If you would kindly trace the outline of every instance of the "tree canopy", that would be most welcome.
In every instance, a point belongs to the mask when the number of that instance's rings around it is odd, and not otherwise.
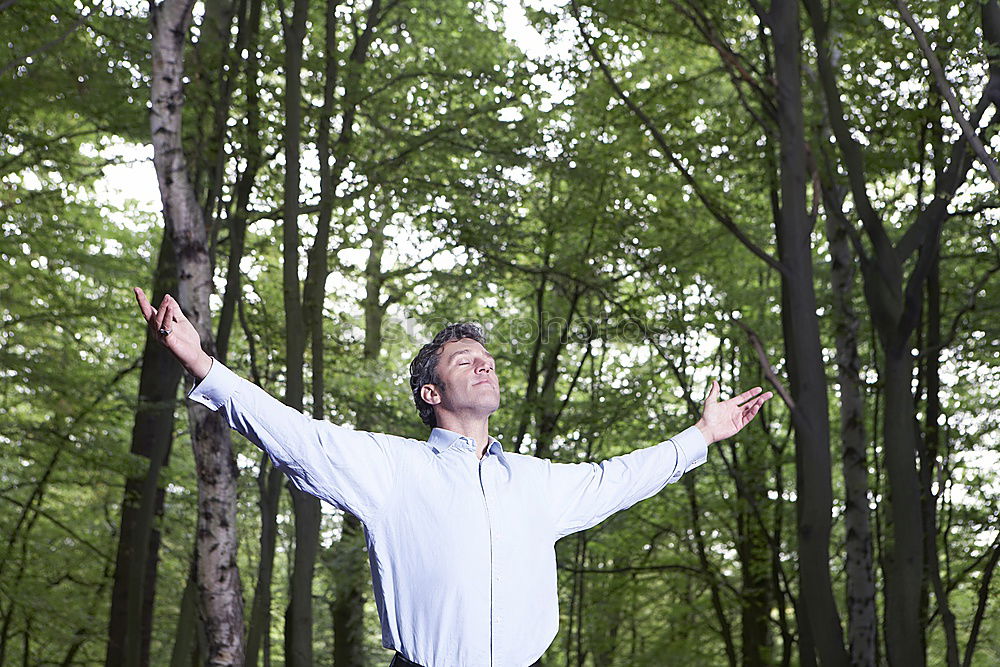
[[[0,31],[8,48],[0,66],[0,375],[0,664],[219,664],[228,640],[252,664],[386,664],[359,528],[352,519],[286,488],[266,457],[239,436],[217,451],[212,428],[184,399],[191,380],[147,337],[130,289],[177,296],[211,334],[217,358],[298,410],[355,428],[425,438],[409,389],[406,364],[446,322],[482,322],[501,382],[502,404],[490,427],[506,449],[561,461],[600,460],[664,440],[693,423],[711,378],[730,393],[759,385],[778,393],[751,428],[711,449],[707,464],[643,503],[557,545],[562,623],[545,665],[796,664],[990,665],[1000,660],[995,571],[1000,558],[1000,413],[992,407],[1000,386],[997,280],[1000,262],[995,163],[1000,77],[1000,5],[994,0],[700,2],[311,0],[104,2],[0,0]],[[206,564],[208,450],[234,466],[226,509],[235,519],[231,563]],[[229,568],[226,609],[204,606],[209,567]],[[163,60],[171,34],[183,59]],[[219,615],[235,611],[227,641]]]

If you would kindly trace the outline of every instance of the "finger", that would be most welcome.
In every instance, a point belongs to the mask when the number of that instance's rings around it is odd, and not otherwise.
[[[757,394],[745,400],[739,397],[732,399],[741,407],[746,407],[755,403],[763,394]]]
[[[157,313],[155,320],[155,329],[158,334],[162,329],[167,328],[166,324],[169,323],[168,317],[172,308],[173,300],[171,296],[167,293],[161,302],[159,311]]]
[[[175,298],[171,297],[171,303],[170,320],[168,320],[168,324],[173,323],[189,323],[189,321],[185,314],[183,309],[179,302]]]
[[[748,417],[748,421],[754,417],[759,411],[763,404],[773,396],[772,392],[768,392],[759,396],[758,396],[754,402],[750,404],[750,412]]]
[[[763,389],[760,387],[755,387],[755,388],[748,390],[737,396],[733,400],[738,404],[742,404],[751,399],[756,397]]]
[[[179,320],[180,317],[182,317],[179,304],[175,299],[171,298],[168,307],[167,312],[164,318],[162,326],[167,330],[172,331],[176,328],[176,324]]]
[[[173,329],[173,326],[177,321],[178,304],[172,297],[167,307],[167,311],[163,320],[162,325],[165,329]]]
[[[156,314],[156,309],[154,309],[147,299],[142,289],[134,286],[134,294],[138,303],[143,316],[148,323],[152,317]]]
[[[167,306],[165,315],[161,324],[164,330],[172,332],[176,318],[174,314],[176,309],[176,303],[172,298]]]

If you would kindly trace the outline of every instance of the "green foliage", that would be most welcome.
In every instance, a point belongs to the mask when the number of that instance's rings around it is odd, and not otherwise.
[[[501,378],[502,406],[491,425],[506,447],[563,461],[598,460],[657,443],[693,423],[708,379],[719,378],[726,393],[767,382],[749,330],[782,383],[789,365],[782,340],[780,277],[719,223],[727,215],[752,244],[773,257],[779,157],[771,35],[748,7],[731,3],[598,2],[527,10],[533,27],[551,40],[549,53],[532,61],[505,35],[500,4],[446,0],[433,6],[387,2],[366,61],[351,57],[369,5],[336,3],[336,50],[323,43],[329,5],[311,3],[303,69],[303,254],[314,243],[321,193],[317,153],[329,57],[340,77],[329,110],[334,188],[325,317],[325,402],[330,420],[419,438],[426,434],[411,403],[406,366],[420,344],[446,322],[475,319],[487,327]],[[128,454],[144,333],[127,288],[148,283],[161,232],[157,203],[127,199],[152,190],[152,170],[145,169],[148,27],[144,7],[21,2],[0,10],[0,29],[10,49],[0,80],[5,122],[0,131],[0,452],[0,662],[25,653],[32,664],[102,662],[124,480],[147,464]],[[775,399],[750,431],[713,449],[708,463],[682,483],[558,547],[562,624],[546,660],[584,665],[723,664],[741,654],[743,624],[764,619],[763,663],[794,657],[796,577],[795,455],[788,410]],[[242,317],[237,319],[226,363],[277,396],[284,392],[285,358],[280,226],[283,211],[284,61],[281,3],[264,2],[259,36],[246,50],[259,69],[253,82],[235,45],[245,7],[235,4],[230,44],[212,34],[208,15],[198,14],[190,46],[185,126],[190,172],[213,232],[218,292],[224,293],[238,180],[256,146],[263,151],[250,202],[241,276]],[[977,165],[954,200],[941,250],[943,447],[935,487],[941,572],[964,646],[990,556],[996,548],[998,416],[990,407],[1000,381],[994,274],[999,268],[995,191]],[[925,205],[956,129],[904,25],[880,6],[836,2],[831,15],[845,101],[865,152],[871,196],[895,239]],[[192,549],[197,487],[184,422],[178,420],[173,453],[160,481],[166,490],[151,651],[153,665],[169,662]],[[967,109],[986,82],[978,3],[912,3]],[[241,572],[244,591],[252,591],[260,555],[259,452],[239,439]],[[812,245],[832,422],[839,420],[828,256],[819,194],[808,192],[818,219]],[[316,663],[332,664],[329,603],[334,595],[341,516],[325,514],[316,585]],[[833,144],[825,137],[812,34],[804,39],[804,109],[811,158],[842,178]],[[289,503],[282,501],[272,603],[271,655],[279,661],[294,533]],[[878,434],[882,396],[878,354],[860,290],[855,289],[868,434]],[[831,563],[838,601],[844,598],[843,477],[835,463]],[[880,434],[868,450],[876,538],[886,523]],[[365,298],[374,289],[382,316],[378,358],[365,360]],[[991,594],[975,663],[992,664],[1000,646]],[[370,595],[365,620],[370,661],[385,661]],[[943,661],[945,640],[939,614],[929,614],[928,656]],[[378,235],[386,238],[380,267],[366,263]],[[918,417],[924,419],[926,378],[916,377]],[[609,76],[647,117],[645,123],[610,84]],[[926,356],[926,322],[913,347]],[[351,133],[338,125],[356,103]],[[123,196],[108,192],[108,173],[126,191]]]

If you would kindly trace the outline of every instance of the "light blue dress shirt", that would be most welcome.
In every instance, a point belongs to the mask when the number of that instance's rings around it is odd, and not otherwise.
[[[523,667],[540,658],[556,635],[559,621],[554,543],[561,537],[594,526],[612,514],[653,495],[707,459],[706,441],[695,426],[660,444],[596,463],[563,464],[505,451],[492,437],[484,458],[478,459],[472,439],[437,427],[426,441],[354,430],[313,419],[289,407],[215,361],[210,371],[188,397],[224,414],[231,427],[262,448],[297,487],[357,516],[364,526],[383,645],[426,667]]]

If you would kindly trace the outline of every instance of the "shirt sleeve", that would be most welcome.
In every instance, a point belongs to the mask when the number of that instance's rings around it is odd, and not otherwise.
[[[555,523],[556,539],[594,526],[613,514],[657,493],[667,484],[678,481],[684,473],[704,463],[707,458],[707,444],[699,429],[693,426],[673,438],[654,446],[638,450],[597,463],[549,464],[549,489]]]
[[[187,396],[212,410],[221,412],[231,427],[266,452],[276,468],[286,474],[296,487],[353,514],[366,523],[375,519],[393,485],[393,470],[388,437],[361,431],[357,431],[312,418],[282,403],[254,384],[238,376],[216,359],[209,372]]]

